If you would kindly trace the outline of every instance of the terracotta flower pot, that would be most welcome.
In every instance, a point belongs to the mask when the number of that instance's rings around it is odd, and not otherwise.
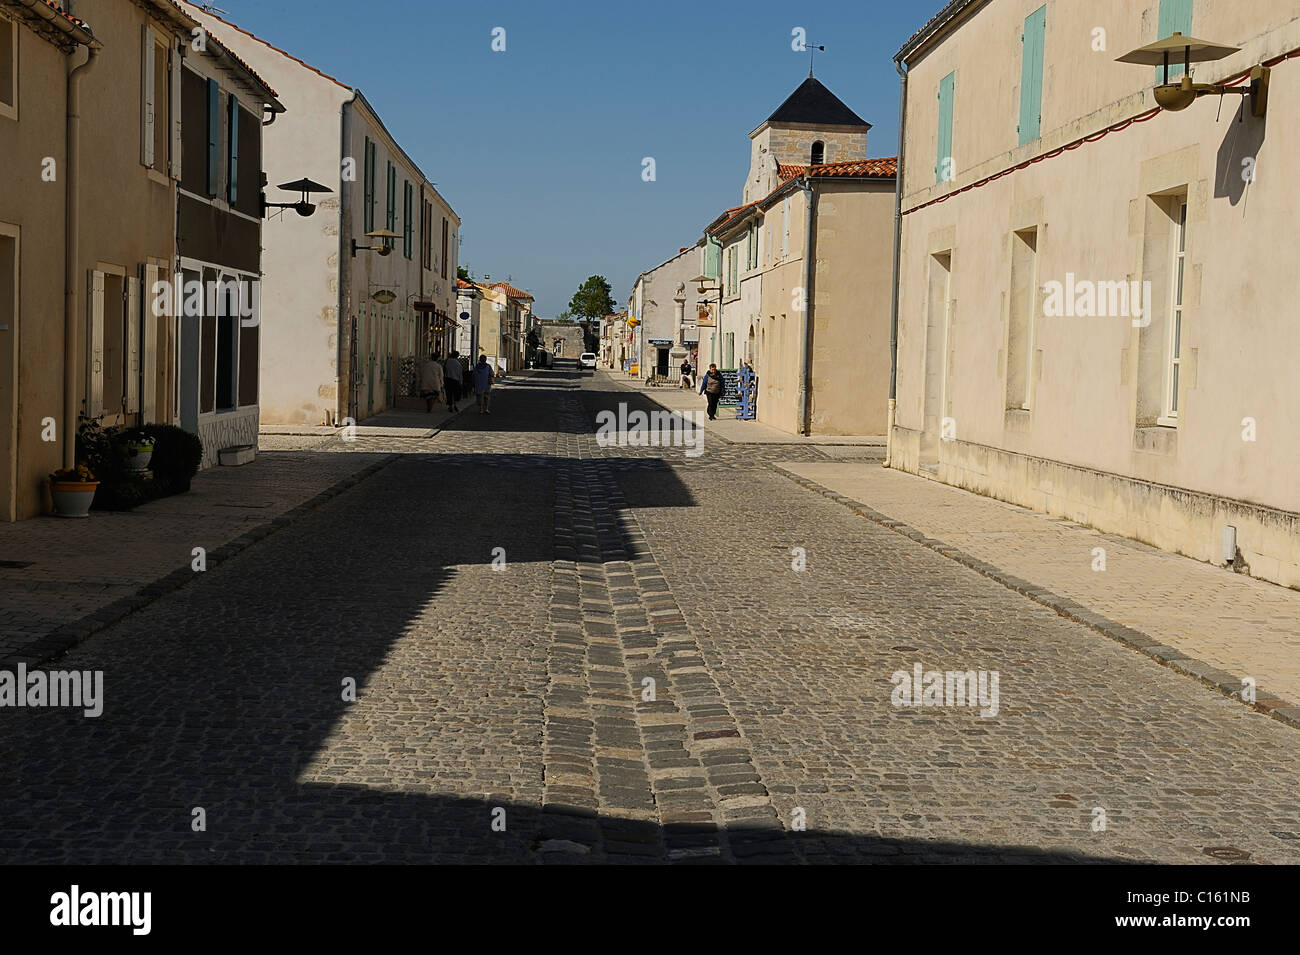
[[[98,480],[89,482],[51,482],[51,491],[57,516],[71,518],[87,518],[97,489],[99,485]]]

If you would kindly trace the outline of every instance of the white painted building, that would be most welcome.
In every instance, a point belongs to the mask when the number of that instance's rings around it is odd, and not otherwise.
[[[300,197],[276,189],[276,184],[308,178],[332,190],[310,197],[318,209],[308,218],[287,209],[264,223],[260,417],[263,424],[334,425],[348,416],[358,421],[395,405],[397,397],[411,392],[414,358],[428,350],[432,336],[444,336],[456,309],[456,261],[460,220],[420,168],[400,146],[359,90],[308,65],[287,52],[187,2],[184,9],[274,86],[289,112],[266,131],[264,164],[269,201],[293,202]],[[370,239],[366,234],[382,229],[398,234],[394,239]]]

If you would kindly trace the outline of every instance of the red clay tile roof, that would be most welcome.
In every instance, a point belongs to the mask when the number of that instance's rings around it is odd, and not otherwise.
[[[44,0],[45,5],[74,25],[84,29],[88,30],[89,28],[86,22],[68,13],[52,0]]]
[[[783,182],[804,175],[815,177],[872,178],[888,178],[897,174],[897,157],[888,157],[863,160],[814,165],[779,164],[778,175]]]
[[[457,289],[468,289],[476,287],[473,283],[458,277],[457,280]]]
[[[524,291],[504,282],[492,283],[492,288],[497,289],[504,290],[509,297],[516,298],[521,300],[532,301],[534,300],[533,296]]]

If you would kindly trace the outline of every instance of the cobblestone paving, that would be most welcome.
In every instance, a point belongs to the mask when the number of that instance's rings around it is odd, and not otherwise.
[[[373,476],[74,650],[54,666],[105,671],[105,714],[94,720],[70,710],[0,709],[0,861],[724,862],[859,861],[1300,861],[1299,735],[795,484],[766,467],[770,461],[824,460],[818,448],[758,448],[713,441],[693,460],[676,448],[601,448],[592,436],[594,412],[620,401],[646,401],[597,377],[550,372],[500,392],[490,416],[462,415],[434,437],[372,436],[363,447],[298,452],[323,459],[349,450],[402,455]],[[999,713],[984,719],[974,707],[893,707],[893,671],[998,670]],[[806,549],[806,570],[793,570],[794,547]],[[206,810],[206,832],[192,829],[195,808]],[[1106,831],[1094,831],[1095,808],[1105,809]]]

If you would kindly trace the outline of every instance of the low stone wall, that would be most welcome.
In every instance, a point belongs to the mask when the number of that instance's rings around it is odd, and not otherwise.
[[[959,440],[939,442],[938,471],[920,466],[921,433],[895,426],[890,465],[899,470],[936,477],[943,483],[1137,540],[1205,562],[1223,565],[1222,540],[1225,525],[1236,527],[1239,569],[1257,578],[1300,590],[1300,514],[1213,494],[1174,487]]]

